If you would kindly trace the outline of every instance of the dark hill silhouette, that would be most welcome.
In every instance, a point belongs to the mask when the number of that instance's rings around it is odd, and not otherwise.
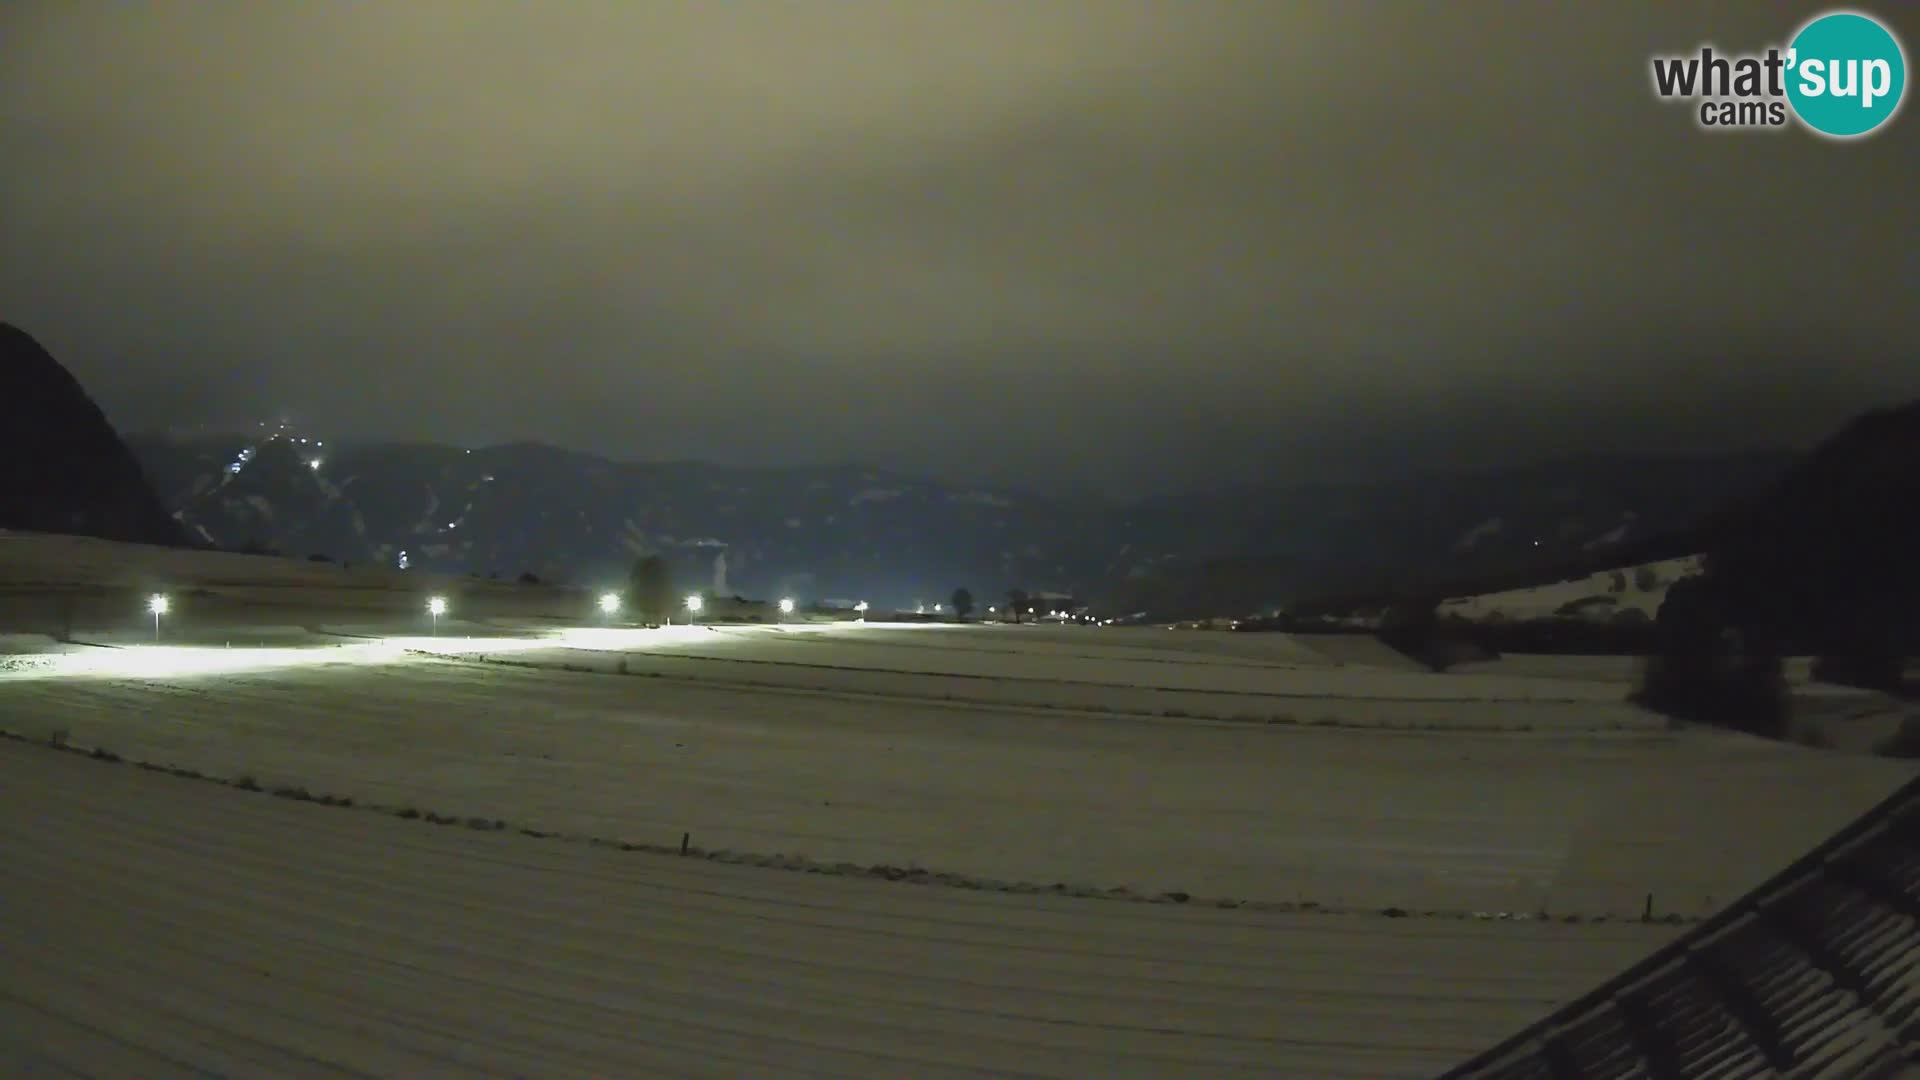
[[[1706,569],[1730,621],[1798,650],[1818,653],[1839,664],[1844,681],[1881,685],[1899,681],[1900,658],[1920,653],[1920,401],[1862,415],[1811,452],[1760,499],[1734,510],[1716,528]]]
[[[1908,688],[1904,674],[1907,659],[1920,653],[1920,438],[1920,401],[1859,416],[1788,470],[1775,486],[1717,516],[1710,528],[1704,574],[1673,586],[1659,612],[1656,649],[1636,699],[1670,715],[1774,736],[1785,731],[1786,705],[1779,656],[1792,653],[1814,654],[1818,679],[1897,693]]]
[[[184,544],[184,532],[152,492],[138,463],[101,411],[73,376],[27,333],[10,324],[0,322],[0,528],[77,535],[163,545]]]
[[[1709,551],[1709,575],[1723,579],[1739,620],[1794,636],[1809,634],[1820,649],[1859,645],[1862,632],[1881,638],[1890,634],[1903,649],[1920,646],[1913,629],[1920,624],[1920,402],[1864,414],[1817,447],[1760,499],[1738,508],[1721,524]]]

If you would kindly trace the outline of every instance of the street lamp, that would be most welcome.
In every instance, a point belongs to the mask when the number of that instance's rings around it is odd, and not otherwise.
[[[168,612],[170,605],[169,598],[162,594],[153,594],[148,601],[147,608],[154,618],[154,634],[155,640],[159,639],[160,635],[161,617]]]
[[[869,603],[863,600],[856,603],[854,610],[858,615],[857,621],[864,622],[865,612],[869,610]]]
[[[792,597],[784,597],[779,600],[778,605],[779,611],[783,614],[792,614],[795,610],[796,606],[795,601]]]
[[[598,602],[599,609],[604,615],[611,616],[618,611],[621,603],[619,594],[612,592],[607,592],[600,596]]]
[[[697,621],[697,617],[704,607],[704,602],[702,597],[696,594],[686,596],[685,607],[690,616],[690,621]]]
[[[438,618],[447,612],[448,606],[446,599],[440,595],[429,598],[427,608],[432,620],[433,632],[436,637]]]

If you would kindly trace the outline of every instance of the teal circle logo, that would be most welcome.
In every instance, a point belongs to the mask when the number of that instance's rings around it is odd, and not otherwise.
[[[1786,91],[1790,104],[1801,122],[1816,132],[1834,138],[1851,138],[1871,133],[1893,117],[1902,102],[1906,80],[1906,59],[1900,43],[1886,27],[1872,17],[1852,12],[1834,12],[1814,18],[1790,41]]]

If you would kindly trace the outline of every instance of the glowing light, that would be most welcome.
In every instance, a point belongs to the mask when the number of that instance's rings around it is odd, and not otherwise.
[[[429,614],[437,617],[446,613],[448,609],[448,604],[446,598],[439,596],[434,596],[427,601],[427,609]]]
[[[790,614],[794,612],[796,605],[794,599],[790,597],[784,597],[779,600],[778,606],[781,613],[786,614]]]
[[[703,610],[704,604],[703,598],[698,595],[688,595],[685,600],[685,607],[687,611],[694,613],[698,613]]]
[[[317,472],[321,467],[323,459],[315,458],[308,462],[310,469]]]
[[[933,605],[933,613],[941,613],[943,610],[943,605],[938,603]]]
[[[166,614],[170,608],[170,601],[168,597],[162,594],[154,594],[148,599],[147,610],[151,613],[157,615]]]
[[[621,601],[620,596],[616,593],[608,592],[601,595],[598,601],[599,609],[604,613],[610,615],[618,611]]]

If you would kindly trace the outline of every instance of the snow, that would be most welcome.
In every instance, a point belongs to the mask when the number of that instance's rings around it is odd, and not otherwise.
[[[1612,668],[1554,663],[1443,675],[1403,669],[1343,638],[1122,628],[804,623],[646,629],[592,626],[590,595],[259,558],[0,533],[0,588],[12,598],[85,583],[104,590],[72,647],[0,623],[0,728],[208,774],[353,798],[355,808],[323,807],[0,741],[0,894],[8,898],[0,968],[16,976],[0,1006],[10,1064],[65,1063],[97,1074],[163,1076],[189,1069],[266,1074],[326,1068],[401,1076],[473,1071],[549,1075],[1027,1072],[1034,1075],[1432,1075],[1569,1000],[1679,932],[1634,921],[1647,893],[1682,918],[1713,912],[1905,782],[1904,765],[1712,732],[1671,732],[1625,704]],[[132,602],[158,575],[180,596],[157,649]],[[510,823],[497,832],[400,820],[369,805]],[[873,881],[859,868],[885,865],[929,870],[921,886]],[[432,635],[419,598],[448,587],[455,609]],[[675,851],[683,834],[706,859],[618,850],[618,842]],[[524,835],[521,830],[608,839],[608,847]],[[1191,903],[1133,904],[1099,896],[1151,898],[1179,892]]]
[[[1618,543],[1622,541],[1633,524],[1633,517],[1629,514],[1614,528],[1583,543],[1583,550],[1590,550]]]
[[[1601,617],[1632,609],[1654,618],[1670,586],[1679,579],[1699,571],[1702,557],[1696,555],[1604,571],[1575,579],[1533,587],[1443,600],[1439,606],[1440,613],[1473,620],[1521,620],[1551,617],[1565,607],[1585,602]],[[1657,582],[1650,590],[1641,588],[1638,579],[1641,570],[1651,570]],[[1615,574],[1623,575],[1625,588],[1615,592]]]
[[[439,517],[441,501],[434,488],[430,485],[426,486],[427,504],[420,518],[413,527],[413,533],[417,534],[433,532],[435,528],[435,522]]]
[[[1462,552],[1470,550],[1486,539],[1496,534],[1504,528],[1504,520],[1496,517],[1477,525],[1460,536],[1454,544],[1454,551]]]
[[[1368,734],[1364,731],[1135,720],[1043,709],[1008,710],[941,701],[932,685],[916,696],[765,686],[727,666],[633,667],[628,678],[562,669],[510,638],[467,639],[444,634],[287,652],[255,667],[244,649],[159,650],[90,650],[85,672],[0,674],[0,698],[21,721],[129,756],[385,802],[505,818],[544,829],[657,840],[690,830],[711,847],[862,863],[914,864],[965,875],[1256,900],[1309,900],[1329,906],[1632,915],[1646,890],[1660,892],[1670,909],[1702,915],[1884,794],[1906,774],[1892,762],[1846,759],[1758,741],[1660,735]],[[727,633],[686,626],[666,635],[665,650]],[[1762,809],[1738,795],[1760,787],[1782,793]]]
[[[948,496],[949,501],[989,506],[1000,508],[1010,508],[1012,504],[1011,500],[999,495],[984,491],[970,491],[953,493]]]
[[[11,979],[0,1012],[10,1066],[28,1076],[72,1070],[115,1076],[245,1075],[802,1076],[1430,1076],[1661,943],[1672,929],[1408,920],[1205,909],[911,885],[637,853],[313,805],[5,742],[0,745],[0,781],[15,812],[0,819],[0,885],[10,901],[0,960]]]

